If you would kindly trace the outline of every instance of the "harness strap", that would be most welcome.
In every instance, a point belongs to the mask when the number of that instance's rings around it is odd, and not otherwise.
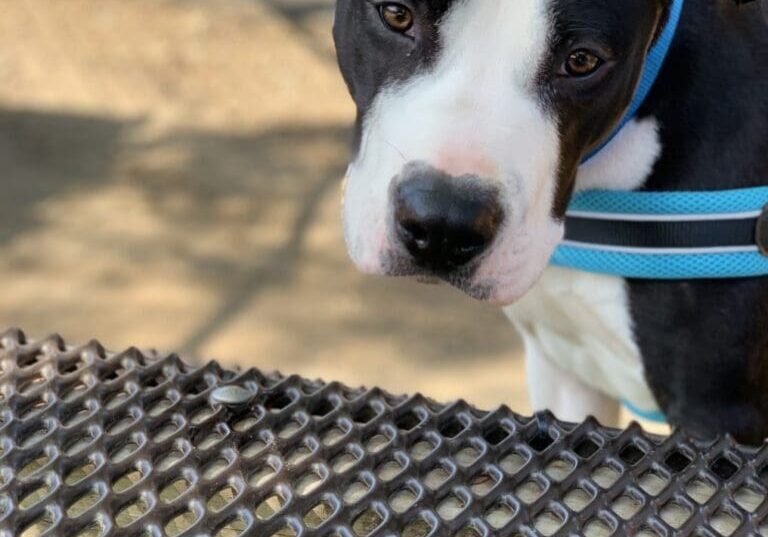
[[[576,194],[566,216],[566,236],[551,260],[552,264],[587,271],[636,278],[660,279],[742,278],[768,275],[768,186],[735,190],[695,192],[632,192],[590,191]]]

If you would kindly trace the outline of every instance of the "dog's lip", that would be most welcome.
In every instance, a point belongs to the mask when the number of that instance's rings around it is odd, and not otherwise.
[[[445,273],[439,273],[415,266],[407,257],[398,253],[390,252],[383,263],[385,267],[383,274],[392,277],[405,277],[421,284],[434,285],[446,284],[462,292],[473,299],[483,302],[493,302],[494,292],[493,285],[475,282],[473,275],[479,263],[476,263],[453,272]]]
[[[481,302],[494,303],[494,295],[493,286],[474,283],[471,278],[462,276],[431,274],[418,274],[411,277],[417,282],[421,284],[434,285],[448,285],[458,290],[473,299]]]

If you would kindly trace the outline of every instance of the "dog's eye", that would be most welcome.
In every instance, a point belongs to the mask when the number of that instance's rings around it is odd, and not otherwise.
[[[397,3],[385,3],[378,8],[383,22],[391,29],[399,33],[406,33],[411,29],[414,23],[414,17],[412,11],[404,5]]]
[[[602,66],[603,60],[588,50],[581,49],[573,52],[569,55],[565,63],[565,71],[569,76],[576,77],[585,77],[590,75],[597,71]]]

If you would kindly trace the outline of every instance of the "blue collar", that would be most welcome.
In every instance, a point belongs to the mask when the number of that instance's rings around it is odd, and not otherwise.
[[[674,0],[664,29],[653,46],[648,53],[643,69],[640,81],[636,90],[635,95],[623,118],[617,125],[613,132],[598,146],[583,159],[582,164],[591,159],[613,140],[626,124],[633,119],[648,96],[656,81],[674,40],[683,9],[684,0]]]
[[[768,186],[735,190],[691,192],[655,192],[593,191],[576,193],[566,213],[566,236],[551,258],[551,264],[588,272],[608,274],[630,278],[677,280],[708,278],[735,278],[768,276]],[[588,161],[608,145],[627,123],[633,119],[646,99],[657,79],[675,36],[685,0],[673,0],[667,24],[648,55],[636,93],[625,115],[614,130],[582,163]]]

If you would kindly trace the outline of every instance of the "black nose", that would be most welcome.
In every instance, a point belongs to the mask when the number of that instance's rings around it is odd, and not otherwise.
[[[494,239],[503,220],[503,212],[499,203],[497,191],[483,184],[477,179],[466,177],[456,178],[437,173],[428,173],[419,177],[408,179],[398,184],[393,193],[394,197],[395,222],[397,238],[410,254],[417,265],[437,273],[447,273],[467,264],[485,251]]]

